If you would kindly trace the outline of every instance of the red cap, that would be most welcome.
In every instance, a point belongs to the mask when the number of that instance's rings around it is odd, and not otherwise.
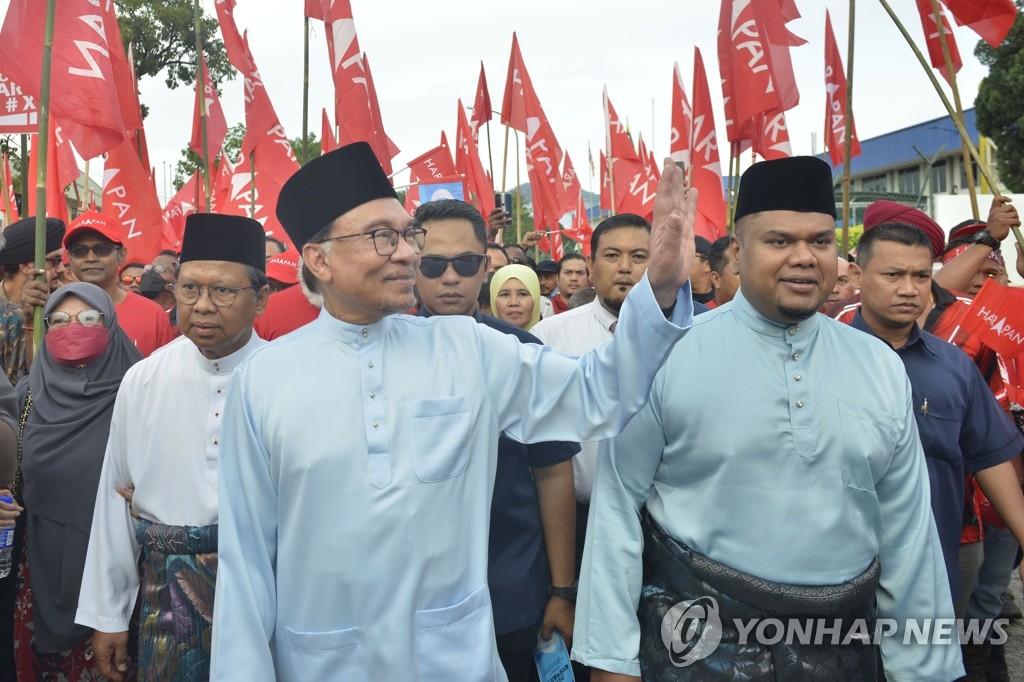
[[[63,244],[66,249],[82,233],[88,231],[97,232],[114,244],[123,245],[121,233],[121,227],[117,221],[110,216],[93,211],[82,212],[73,222],[64,237]]]
[[[298,267],[299,255],[297,251],[293,250],[288,250],[279,254],[273,256],[266,264],[266,274],[268,278],[290,285],[298,283]]]

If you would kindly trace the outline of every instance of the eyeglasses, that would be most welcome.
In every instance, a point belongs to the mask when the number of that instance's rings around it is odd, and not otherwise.
[[[470,277],[477,274],[486,258],[486,256],[479,254],[466,254],[451,258],[447,258],[436,256],[425,256],[421,258],[419,267],[421,274],[428,278],[433,279],[442,276],[450,263],[457,274],[463,277]]]
[[[321,239],[318,243],[361,237],[372,238],[376,252],[382,256],[390,256],[397,251],[400,237],[417,251],[423,250],[426,230],[418,227],[413,227],[402,231],[386,228],[365,232]]]
[[[129,286],[133,284],[141,284],[142,276],[120,275],[120,282],[125,285]]]
[[[63,327],[68,325],[72,319],[76,319],[83,327],[94,327],[102,324],[103,318],[103,314],[99,311],[92,309],[84,309],[73,315],[66,312],[57,311],[49,314],[45,319],[48,328],[53,329]]]
[[[213,303],[219,307],[229,307],[233,305],[240,291],[250,289],[255,290],[259,288],[254,286],[236,288],[221,286],[201,286],[193,283],[173,282],[173,294],[178,303],[189,305],[197,303],[205,289]]]
[[[103,244],[85,245],[81,244],[70,247],[69,252],[71,256],[77,259],[86,258],[90,251],[100,258],[104,258],[109,256],[118,248],[114,245],[109,243],[101,243]]]
[[[56,257],[44,258],[45,262],[52,268],[55,269],[62,265],[63,261],[63,256],[54,256]]]

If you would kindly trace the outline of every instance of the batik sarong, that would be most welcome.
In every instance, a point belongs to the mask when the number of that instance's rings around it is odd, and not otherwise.
[[[196,527],[159,525],[142,519],[136,519],[136,535],[142,547],[142,565],[139,652],[139,680],[145,682],[204,682],[209,679],[215,580],[217,567],[217,526]]]

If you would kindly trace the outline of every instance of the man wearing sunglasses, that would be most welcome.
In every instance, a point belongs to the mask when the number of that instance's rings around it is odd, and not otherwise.
[[[503,435],[498,440],[498,454],[490,521],[488,577],[499,655],[510,682],[527,682],[532,666],[538,626],[547,640],[555,628],[570,642],[573,628],[575,501],[572,458],[581,449],[577,443],[557,441],[525,445]],[[480,312],[476,296],[486,275],[486,228],[482,217],[474,207],[457,199],[423,203],[416,209],[413,225],[427,230],[415,284],[421,303],[418,316],[459,315],[470,316],[478,323],[518,338],[522,343],[540,343],[538,339],[522,329]]]
[[[580,358],[519,341],[456,314],[421,318],[398,314],[415,304],[414,288],[426,234],[407,214],[368,143],[357,141],[309,162],[286,182],[278,199],[277,216],[303,257],[302,279],[323,296],[324,306],[316,321],[260,349],[234,374],[225,407],[219,477],[219,560],[213,634],[213,680],[503,680],[487,583],[488,535],[499,435],[503,432],[520,442],[594,439],[615,436],[641,407],[658,367],[693,319],[687,275],[693,263],[693,226],[697,193],[685,191],[682,171],[666,162],[656,201],[651,264],[625,305],[614,341]]]
[[[126,291],[120,287],[118,271],[127,258],[127,250],[121,243],[121,226],[110,216],[91,211],[87,211],[79,215],[72,223],[64,239],[64,247],[68,251],[71,270],[79,281],[90,283],[104,289],[114,302],[120,326],[145,357],[175,338],[167,314],[159,305],[132,291]]]

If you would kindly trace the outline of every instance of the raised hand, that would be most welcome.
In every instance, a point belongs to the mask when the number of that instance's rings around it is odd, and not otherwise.
[[[676,299],[678,289],[686,283],[695,261],[694,229],[697,201],[697,189],[686,190],[683,171],[670,159],[666,157],[654,204],[654,216],[650,240],[650,256],[647,273],[653,290],[660,306],[666,308],[672,305]]]

